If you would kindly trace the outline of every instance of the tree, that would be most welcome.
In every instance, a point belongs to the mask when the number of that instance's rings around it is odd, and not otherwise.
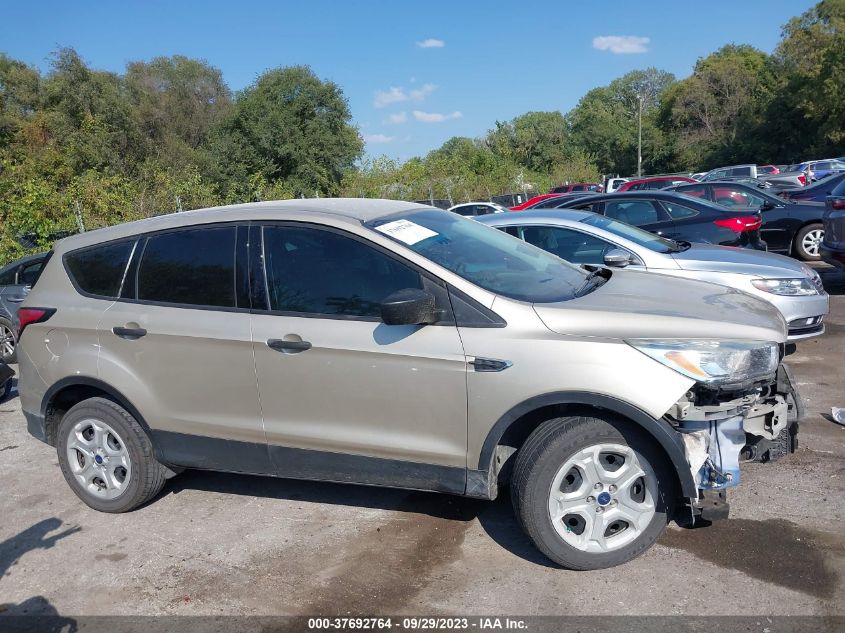
[[[703,165],[757,160],[754,150],[746,141],[751,132],[759,123],[760,116],[770,97],[771,83],[766,54],[750,46],[731,44],[698,61],[691,76],[675,86],[668,96],[671,124],[676,134],[680,164],[695,169]]]
[[[337,191],[344,173],[362,154],[363,142],[356,128],[352,126],[350,110],[341,90],[334,82],[321,81],[306,65],[269,70],[239,96],[231,112],[216,129],[211,145],[215,158],[219,178],[237,187],[248,179],[251,174],[261,174],[269,180],[284,180],[296,195],[331,195]]]
[[[569,157],[571,153],[568,146],[568,125],[561,112],[552,112],[531,112],[521,115],[506,123],[497,122],[495,129],[488,133],[485,143],[496,155],[512,160],[528,169],[548,171],[554,165]]]
[[[40,104],[40,97],[41,79],[37,70],[0,52],[0,147],[10,142],[24,120],[32,116]]]
[[[634,174],[637,169],[638,117],[640,113],[640,98],[642,98],[643,160],[645,171],[665,168],[664,136],[657,125],[658,112],[666,92],[675,82],[674,76],[670,73],[653,68],[635,70],[613,81],[607,86],[594,89],[585,94],[574,109],[566,116],[571,126],[573,145],[587,155],[592,156],[602,173]]]

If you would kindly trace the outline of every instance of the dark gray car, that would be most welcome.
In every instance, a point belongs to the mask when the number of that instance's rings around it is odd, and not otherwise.
[[[28,294],[32,286],[37,279],[47,257],[47,253],[40,253],[17,260],[0,269],[0,360],[7,363],[16,363],[17,326],[16,321],[17,310]]]

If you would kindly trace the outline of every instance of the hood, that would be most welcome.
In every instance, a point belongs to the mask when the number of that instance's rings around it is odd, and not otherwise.
[[[753,249],[741,248],[702,244],[693,244],[689,249],[678,253],[673,253],[672,257],[683,270],[725,272],[772,278],[793,278],[798,277],[814,279],[815,275],[812,269],[795,259],[781,255]]]
[[[780,312],[770,303],[738,290],[718,285],[649,272],[615,270],[608,281],[585,296],[553,304],[534,304],[535,311],[550,330],[565,335],[618,338],[705,338],[771,341],[781,343],[786,341],[786,324]]]

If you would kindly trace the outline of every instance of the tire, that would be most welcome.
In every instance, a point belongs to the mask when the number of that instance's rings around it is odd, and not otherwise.
[[[818,261],[821,259],[819,249],[824,233],[824,225],[821,223],[814,223],[802,227],[797,233],[794,240],[793,252],[797,258],[806,261]]]
[[[8,378],[0,387],[0,402],[3,402],[10,396],[12,387],[12,378]]]
[[[8,364],[13,364],[17,362],[17,336],[16,331],[12,323],[8,320],[4,318],[0,318],[0,360]],[[11,352],[9,351],[8,346],[11,346]]]
[[[69,486],[82,501],[95,510],[111,513],[127,512],[140,506],[156,496],[164,485],[166,470],[154,457],[153,448],[147,435],[132,415],[119,405],[107,399],[97,397],[80,402],[69,410],[62,419],[58,431],[57,451],[60,467]],[[106,463],[99,465],[95,461],[98,456]],[[88,484],[83,484],[83,479],[88,480]],[[99,436],[95,429],[101,430]]]
[[[672,514],[677,479],[662,452],[649,437],[623,418],[609,414],[601,418],[586,415],[551,419],[540,425],[517,452],[511,486],[513,506],[520,525],[539,550],[554,562],[568,569],[587,570],[606,568],[625,563],[648,550],[663,533]],[[589,473],[579,470],[579,460],[590,452],[592,463],[607,461],[614,452],[625,459],[612,473],[609,461],[593,471],[602,481],[602,490],[597,490]],[[560,509],[562,503],[579,503],[578,512],[570,513]],[[600,536],[597,540],[589,539],[593,524],[599,526]],[[639,480],[626,486],[623,482],[637,475],[637,467],[643,473]],[[652,508],[639,514],[631,513],[631,505],[641,510],[650,504]],[[575,498],[562,502],[553,497],[553,487],[559,481],[555,497]],[[614,491],[610,485],[613,480],[619,481],[619,489]],[[615,533],[620,521],[629,524]],[[643,501],[633,501],[637,492]],[[555,521],[552,517],[552,507],[558,515]],[[636,518],[638,522],[627,522],[625,518]]]

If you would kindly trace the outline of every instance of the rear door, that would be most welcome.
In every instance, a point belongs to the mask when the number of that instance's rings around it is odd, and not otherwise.
[[[467,432],[466,359],[444,285],[393,253],[349,232],[325,226],[293,223],[263,225],[262,273],[255,278],[265,286],[253,295],[256,302],[265,301],[264,309],[254,309],[252,320],[255,360],[266,432],[274,469],[278,475],[463,492],[465,483]],[[385,325],[380,318],[380,304],[389,294],[407,288],[426,289],[436,296],[442,319],[436,324],[420,326]]]
[[[179,228],[139,237],[120,298],[109,306],[99,323],[101,375],[138,407],[153,428],[156,441],[169,461],[178,465],[234,471],[269,472],[268,459],[254,367],[246,277],[247,226],[231,224]]]

